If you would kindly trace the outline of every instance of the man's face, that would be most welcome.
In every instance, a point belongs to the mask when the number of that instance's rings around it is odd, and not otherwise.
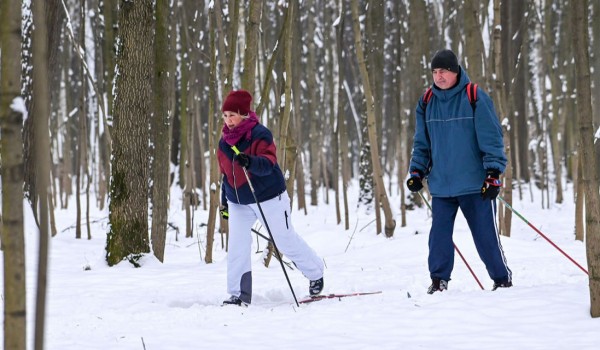
[[[458,73],[455,73],[446,69],[440,68],[432,69],[432,73],[435,85],[439,88],[443,90],[449,89],[455,85],[457,80]]]

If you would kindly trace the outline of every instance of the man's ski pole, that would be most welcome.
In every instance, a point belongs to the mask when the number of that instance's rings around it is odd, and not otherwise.
[[[538,229],[534,226],[518,212],[509,204],[504,200],[502,196],[496,197],[509,209],[526,223],[535,231],[546,240],[561,253],[566,257],[584,272],[589,275],[588,271],[579,264],[572,258],[560,248],[545,235]]]
[[[459,255],[478,284],[483,291],[485,289],[470,266],[454,242],[453,243],[454,247],[456,251]],[[421,191],[417,191],[430,210],[432,211],[432,208],[430,204],[427,200],[422,194]]]
[[[271,241],[273,245],[277,258],[279,261],[284,274],[297,306],[299,307],[299,304],[286,271],[279,251],[276,244],[261,206],[257,198],[251,181],[248,175],[246,168],[242,167],[244,173],[250,188],[252,194],[260,212],[261,216],[263,220]],[[234,151],[236,155],[239,155],[240,153],[236,146],[231,146],[232,150]]]

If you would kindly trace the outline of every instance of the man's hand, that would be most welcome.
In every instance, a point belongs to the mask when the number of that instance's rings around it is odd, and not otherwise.
[[[495,200],[499,194],[501,188],[503,183],[499,180],[500,175],[500,171],[496,169],[486,169],[486,177],[482,186],[481,191],[481,195],[483,199]]]
[[[421,171],[417,170],[412,170],[410,173],[410,177],[407,181],[406,184],[408,189],[412,192],[418,192],[423,188],[422,177],[423,179],[423,174]]]

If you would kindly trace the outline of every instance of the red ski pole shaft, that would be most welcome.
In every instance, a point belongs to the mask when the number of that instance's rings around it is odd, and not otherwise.
[[[482,284],[479,280],[474,272],[458,248],[455,243],[453,243],[456,251],[459,255],[463,261],[474,278],[482,290],[484,290],[485,289]]]
[[[535,231],[547,241],[561,253],[567,258],[584,272],[589,275],[588,271],[584,268],[566,253],[538,229],[534,226],[518,212],[500,196],[496,197],[509,209],[521,219],[526,223]]]
[[[459,255],[476,281],[482,290],[484,290],[484,288],[482,284],[468,263],[460,251],[455,243],[453,242],[454,247],[456,251]],[[432,208],[430,204],[420,191],[418,193],[423,200],[432,212]]]

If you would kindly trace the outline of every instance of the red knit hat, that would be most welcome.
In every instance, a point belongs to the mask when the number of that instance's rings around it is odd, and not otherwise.
[[[224,101],[222,108],[222,112],[228,111],[235,112],[241,115],[247,115],[251,110],[252,95],[248,91],[244,90],[232,90],[227,96]]]

